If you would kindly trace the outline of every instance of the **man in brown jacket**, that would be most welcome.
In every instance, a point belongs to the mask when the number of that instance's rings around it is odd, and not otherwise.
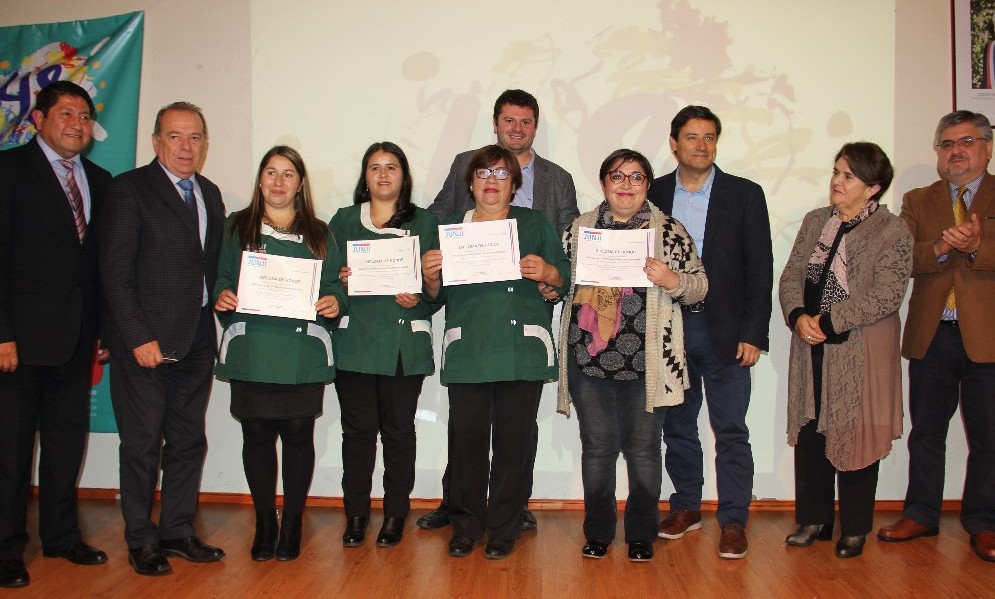
[[[940,181],[905,194],[901,213],[914,237],[913,289],[903,338],[902,355],[909,360],[909,405],[912,427],[908,440],[909,482],[902,519],[879,530],[878,537],[884,541],[907,541],[920,537],[937,535],[944,483],[945,445],[949,423],[959,404],[962,412],[969,450],[960,522],[970,535],[972,548],[981,559],[995,562],[995,356],[995,178],[986,171],[992,155],[992,128],[985,115],[957,110],[941,118],[934,139]]]

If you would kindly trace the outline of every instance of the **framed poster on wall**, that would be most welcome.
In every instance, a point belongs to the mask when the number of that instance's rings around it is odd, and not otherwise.
[[[954,83],[954,109],[963,109],[983,113],[991,119],[995,119],[995,0],[952,0],[953,61]]]

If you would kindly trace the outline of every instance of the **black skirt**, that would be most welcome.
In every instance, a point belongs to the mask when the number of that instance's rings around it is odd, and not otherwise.
[[[319,416],[322,412],[324,391],[326,383],[320,382],[296,384],[297,385],[231,380],[231,413],[238,420],[265,420],[288,419]]]

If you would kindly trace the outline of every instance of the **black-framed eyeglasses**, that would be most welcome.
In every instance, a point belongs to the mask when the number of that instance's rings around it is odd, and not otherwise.
[[[643,185],[647,179],[646,175],[640,172],[634,172],[630,174],[626,174],[620,171],[614,171],[607,174],[608,180],[616,184],[622,184],[627,178],[633,187],[639,187]]]
[[[955,146],[963,148],[971,148],[977,142],[982,141],[986,141],[990,138],[978,138],[971,136],[965,136],[955,140],[942,140],[934,146],[938,149],[946,151],[951,149]]]
[[[499,180],[504,180],[508,179],[510,175],[510,171],[505,168],[498,168],[494,169],[486,168],[479,168],[474,171],[475,176],[480,179],[487,179],[492,175]]]

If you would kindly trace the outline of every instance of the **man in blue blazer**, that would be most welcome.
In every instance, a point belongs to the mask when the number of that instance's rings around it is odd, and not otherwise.
[[[532,147],[539,122],[539,105],[534,95],[519,89],[505,90],[494,103],[493,123],[497,144],[512,152],[517,157],[524,181],[512,200],[512,205],[529,208],[542,212],[561,236],[579,214],[573,178],[565,169],[539,156]],[[470,191],[464,184],[464,176],[474,150],[470,150],[456,156],[442,188],[428,209],[443,219],[457,214],[461,215],[475,207],[475,201]],[[416,525],[425,529],[436,529],[449,524],[448,498],[448,484],[449,470],[448,465],[442,480],[443,496],[440,506],[417,520]],[[534,515],[525,507],[523,530],[534,530],[537,525]],[[537,425],[529,467],[534,467],[538,436]]]
[[[222,238],[225,211],[219,187],[198,173],[207,145],[207,125],[199,108],[187,102],[175,102],[159,110],[151,139],[157,156],[151,163],[115,177],[106,201],[101,234],[101,280],[109,308],[106,339],[110,350],[111,397],[120,438],[120,493],[130,562],[139,575],[163,575],[172,571],[166,556],[178,556],[194,562],[216,561],[225,556],[221,549],[201,542],[193,527],[206,448],[205,415],[210,392],[216,344],[216,330],[208,293],[214,286]],[[160,516],[157,524],[150,519],[160,466],[162,470]]]
[[[89,424],[90,371],[99,330],[99,289],[97,271],[97,225],[102,198],[111,178],[110,173],[80,155],[91,141],[96,111],[86,90],[69,81],[57,81],[39,92],[32,115],[38,135],[24,146],[0,152],[0,391],[4,412],[0,422],[0,587],[13,588],[30,584],[22,556],[28,539],[26,516],[36,431],[40,435],[39,483],[39,535],[45,557],[63,557],[77,564],[92,565],[107,562],[106,553],[84,544],[78,523],[76,490]]]
[[[750,369],[768,346],[768,330],[772,307],[773,263],[769,218],[763,189],[754,182],[722,172],[714,163],[722,123],[706,106],[687,106],[672,120],[669,144],[679,166],[675,171],[651,182],[649,200],[684,224],[696,244],[709,280],[709,292],[703,303],[683,307],[684,333],[691,386],[682,405],[667,410],[663,424],[666,469],[676,489],[670,499],[670,514],[660,523],[660,538],[679,539],[687,532],[701,528],[700,508],[703,482],[703,457],[697,424],[703,398],[702,385],[716,444],[716,473],[719,503],[717,518],[722,529],[719,547],[719,557],[734,559],[745,557],[748,547],[745,530],[752,493],[754,466],[746,419],[751,390]]]

